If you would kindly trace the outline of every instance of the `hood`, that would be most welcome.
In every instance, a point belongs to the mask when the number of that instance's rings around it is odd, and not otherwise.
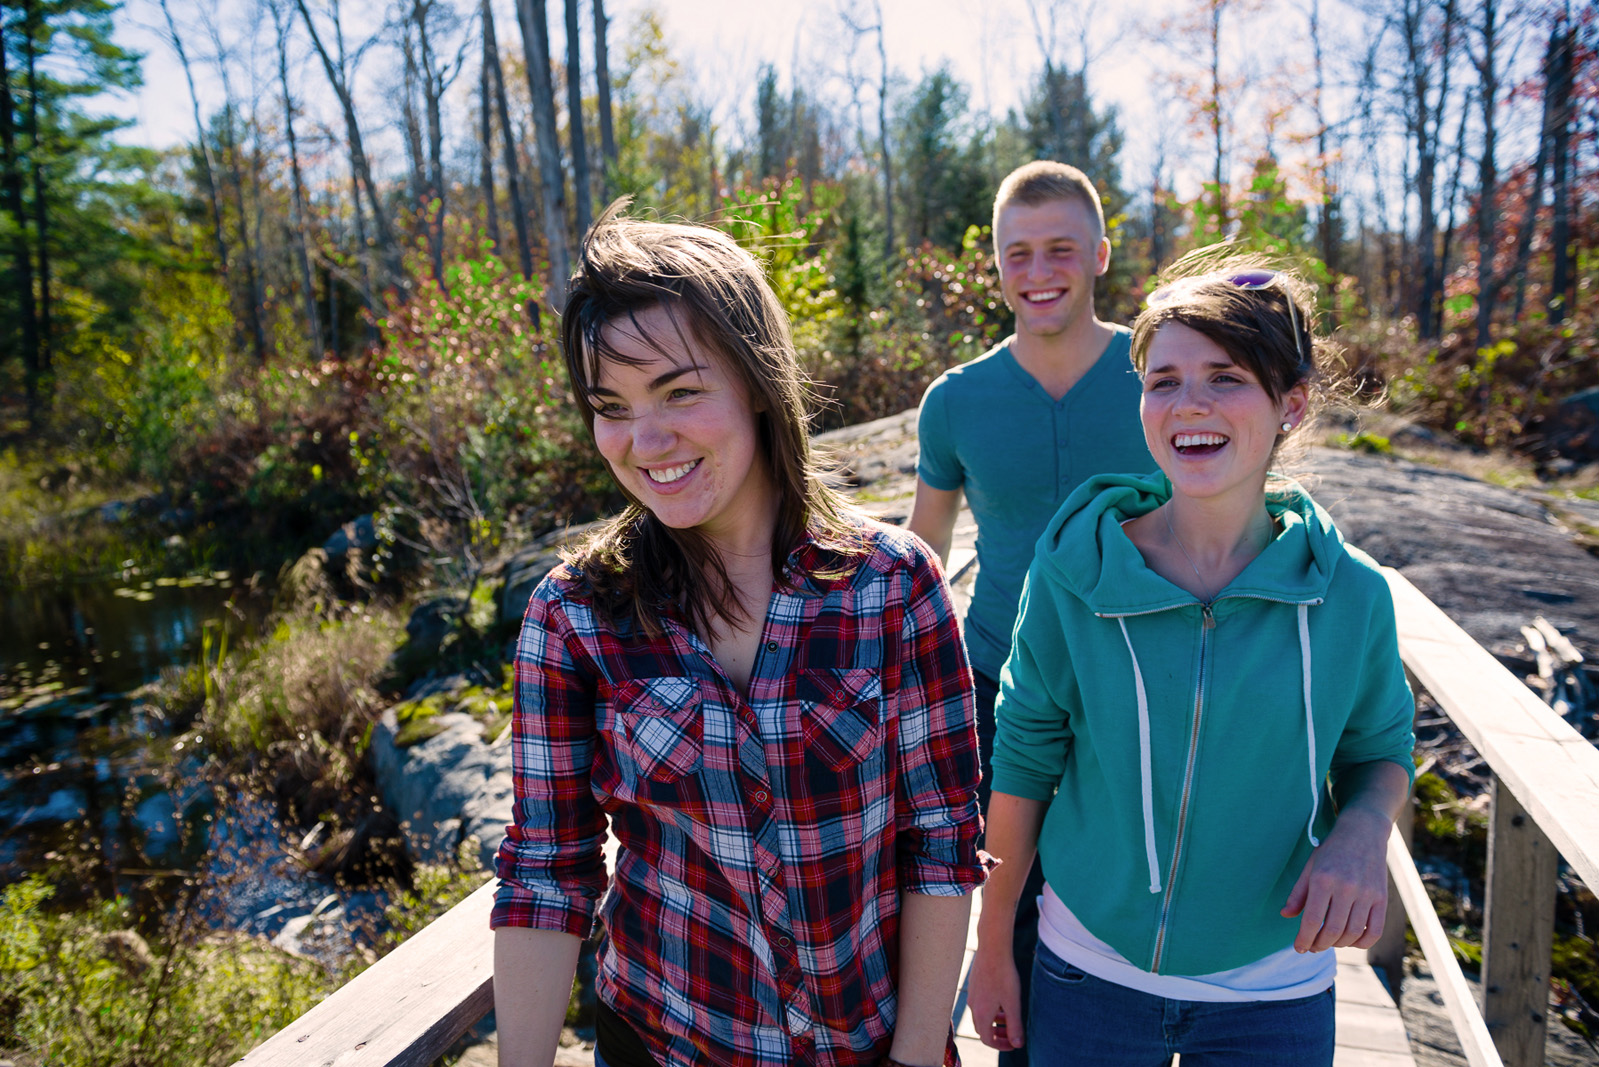
[[[1101,474],[1084,482],[1070,495],[1038,541],[1038,562],[1054,577],[1098,615],[1115,616],[1139,614],[1193,603],[1195,597],[1147,568],[1140,553],[1120,527],[1123,522],[1156,509],[1170,498],[1173,488],[1163,472],[1146,475]],[[1330,518],[1295,481],[1276,477],[1268,484],[1267,507],[1283,530],[1217,597],[1250,596],[1300,603],[1323,601],[1343,552],[1342,537]]]

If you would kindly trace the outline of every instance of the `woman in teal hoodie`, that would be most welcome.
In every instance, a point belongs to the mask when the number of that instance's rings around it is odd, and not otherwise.
[[[1323,382],[1298,280],[1243,260],[1211,261],[1204,272],[1158,289],[1134,326],[1133,358],[1143,379],[1142,420],[1160,474],[1093,478],[1068,499],[1039,542],[1001,685],[987,849],[1004,862],[986,886],[969,1002],[985,1043],[1002,1050],[1027,1046],[1034,1067],[1158,1064],[1180,1053],[1185,1067],[1332,1063],[1334,946],[1369,947],[1381,932],[1386,899],[1385,850],[1392,821],[1411,784],[1413,703],[1399,658],[1391,594],[1372,560],[1344,542],[1328,515],[1295,483],[1267,476],[1279,445],[1305,421]],[[1009,921],[1036,848],[1046,880],[1028,1034],[1006,1026],[1020,1008]]]

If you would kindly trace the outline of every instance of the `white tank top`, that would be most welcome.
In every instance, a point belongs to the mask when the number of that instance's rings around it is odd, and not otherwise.
[[[1094,936],[1047,884],[1039,898],[1039,939],[1058,957],[1092,976],[1151,995],[1177,1000],[1220,1002],[1269,1001],[1297,999],[1319,993],[1331,986],[1337,969],[1334,952],[1297,953],[1292,945],[1243,966],[1200,976],[1158,975],[1142,969],[1121,956],[1114,948]]]

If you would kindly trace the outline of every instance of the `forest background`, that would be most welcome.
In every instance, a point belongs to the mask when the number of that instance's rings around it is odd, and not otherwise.
[[[125,48],[127,12],[106,0],[0,0],[0,588],[118,575],[151,581],[229,569],[282,592],[307,576],[295,562],[354,516],[371,516],[372,544],[333,584],[284,608],[252,649],[208,648],[152,698],[167,709],[164,744],[206,751],[214,790],[277,797],[286,837],[375,838],[360,757],[376,712],[435,662],[395,666],[404,610],[430,591],[451,590],[452,656],[480,671],[493,723],[505,640],[477,611],[495,560],[550,531],[605,514],[619,502],[566,395],[555,317],[580,235],[607,202],[627,194],[640,212],[722,226],[764,260],[819,393],[818,427],[840,426],[909,409],[936,375],[1008,334],[986,225],[999,179],[1040,156],[1078,164],[1102,191],[1114,254],[1097,296],[1102,318],[1130,322],[1161,269],[1188,250],[1225,239],[1278,258],[1318,284],[1318,313],[1367,395],[1438,436],[1517,457],[1524,477],[1594,496],[1599,480],[1595,276],[1599,271],[1599,26],[1594,5],[1552,0],[1175,0],[1133,19],[1080,0],[1020,0],[1010,26],[1012,107],[944,63],[913,70],[890,60],[896,28],[879,1],[805,5],[807,47],[781,66],[756,59],[747,72],[676,45],[676,6],[608,18],[604,0],[401,0],[341,7],[337,0],[138,0],[155,42],[144,56]],[[0,1048],[50,1048],[56,1062],[224,1062],[342,977],[249,953],[224,978],[214,930],[191,904],[216,888],[202,876],[142,899],[52,853],[55,869],[8,889],[0,921]],[[462,887],[457,873],[345,862],[346,876],[401,876],[388,929],[402,933]],[[155,970],[113,966],[72,939],[111,936],[131,922],[152,938]],[[153,66],[167,90],[138,104],[187,136],[159,147],[136,144],[126,99]],[[49,984],[65,982],[104,1012],[54,1015]],[[1387,440],[1357,429],[1345,442],[1384,451]]]

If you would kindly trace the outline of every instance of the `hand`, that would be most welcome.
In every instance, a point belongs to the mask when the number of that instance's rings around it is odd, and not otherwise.
[[[1019,1050],[1025,1043],[1022,1028],[1020,979],[1009,944],[1002,946],[984,945],[980,937],[969,978],[968,1006],[972,1014],[974,1025],[983,1044],[1001,1051]]]
[[[1298,952],[1318,952],[1337,947],[1370,948],[1383,932],[1387,898],[1386,848],[1392,820],[1362,808],[1343,811],[1331,834],[1311,855],[1280,914],[1288,918],[1299,916],[1303,920],[1293,945]]]

